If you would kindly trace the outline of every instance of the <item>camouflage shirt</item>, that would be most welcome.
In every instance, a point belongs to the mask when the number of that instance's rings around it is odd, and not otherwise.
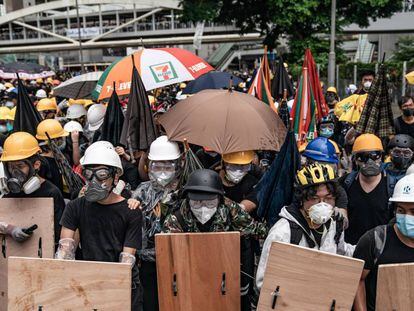
[[[239,231],[242,236],[253,236],[259,238],[266,238],[267,230],[265,224],[256,221],[235,202],[226,200],[226,203],[220,204],[218,207],[216,212],[213,216],[209,232],[218,232]],[[197,224],[198,222],[192,213],[188,205],[187,200],[181,200],[180,207],[174,214],[170,214],[166,217],[161,230],[166,233],[195,232],[201,232]]]

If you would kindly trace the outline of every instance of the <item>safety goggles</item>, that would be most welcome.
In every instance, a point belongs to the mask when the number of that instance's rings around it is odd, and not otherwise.
[[[326,124],[321,124],[320,127],[320,129],[329,129],[333,131],[335,127],[333,123],[324,123]]]
[[[159,171],[168,172],[175,172],[178,166],[178,164],[177,162],[169,161],[164,162],[156,161],[150,161],[149,166],[150,170],[153,172],[161,172]]]
[[[412,150],[408,148],[394,148],[391,152],[391,156],[394,157],[408,158],[412,158],[414,154]]]
[[[189,203],[190,207],[194,209],[199,209],[203,207],[208,207],[206,208],[212,209],[218,206],[219,200],[219,198],[214,198],[216,199],[208,200],[191,200],[190,198]]]
[[[379,151],[374,151],[370,152],[365,152],[357,153],[355,156],[355,160],[362,162],[366,162],[370,159],[374,161],[381,159],[382,153]]]
[[[225,166],[226,170],[232,171],[236,171],[249,172],[251,168],[251,164],[242,164],[244,165],[236,164],[230,164],[226,163]]]
[[[82,172],[83,177],[87,180],[89,181],[93,179],[94,176],[98,181],[104,181],[108,179],[113,176],[114,170],[112,169],[105,168],[93,169],[89,168],[85,168]]]

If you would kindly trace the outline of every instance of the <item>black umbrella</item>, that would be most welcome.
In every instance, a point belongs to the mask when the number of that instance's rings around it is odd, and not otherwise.
[[[7,79],[15,79],[17,74],[24,79],[31,79],[44,78],[55,75],[55,73],[45,66],[42,66],[38,64],[25,62],[11,62],[13,63],[0,64],[0,78]]]
[[[217,89],[228,88],[230,84],[230,80],[233,79],[232,84],[237,86],[241,82],[243,82],[243,80],[237,77],[235,77],[231,74],[226,72],[211,71],[207,73],[202,75],[196,79],[189,82],[187,86],[183,91],[182,94],[194,94],[206,89]]]
[[[282,207],[291,203],[293,198],[293,189],[296,173],[300,166],[300,158],[295,139],[294,132],[290,131],[287,135],[284,143],[276,158],[269,169],[258,183],[257,188],[258,193],[257,198],[259,202],[259,207],[257,212],[258,216],[266,220],[268,226],[272,227],[275,222],[279,219],[279,213]]]
[[[42,120],[42,118],[38,111],[35,108],[29,96],[25,87],[20,79],[19,75],[17,75],[18,79],[18,90],[16,110],[15,119],[13,125],[13,132],[23,131],[31,134],[36,136],[36,130],[38,125]]]
[[[112,94],[110,98],[104,120],[102,127],[100,140],[110,141],[114,146],[120,146],[120,139],[124,121],[124,117],[117,93],[116,94],[115,83],[114,81],[114,86]]]
[[[76,76],[62,83],[58,86],[53,89],[54,95],[66,98],[83,99],[92,98],[91,94],[94,90],[100,77],[101,77],[102,73],[101,71],[97,72],[90,72],[82,75]]]
[[[276,74],[272,81],[271,88],[272,98],[273,96],[274,100],[278,101],[283,98],[285,89],[287,92],[287,98],[290,98],[294,96],[294,91],[293,86],[289,77],[286,69],[284,66],[283,58],[281,57],[280,56],[279,62],[277,68]]]
[[[134,56],[131,54],[133,65],[131,84],[127,110],[122,130],[120,143],[126,146],[129,146],[132,151],[142,151],[147,150],[152,142],[156,139],[158,135],[154,120],[151,112],[149,100],[143,83],[134,63]]]

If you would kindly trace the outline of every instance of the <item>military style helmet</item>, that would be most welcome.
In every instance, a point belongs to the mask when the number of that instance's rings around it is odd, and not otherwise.
[[[304,167],[297,172],[296,181],[299,186],[305,187],[334,181],[336,177],[334,169],[330,166],[325,164],[314,163]]]

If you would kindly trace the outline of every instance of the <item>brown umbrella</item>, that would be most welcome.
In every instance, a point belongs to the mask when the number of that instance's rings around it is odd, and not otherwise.
[[[187,139],[189,143],[195,144],[209,148],[223,154],[239,151],[252,150],[279,150],[284,141],[286,133],[286,128],[281,120],[272,110],[269,106],[250,95],[234,91],[222,90],[206,90],[178,103],[159,119],[161,124],[165,129],[170,140],[181,141]]]

